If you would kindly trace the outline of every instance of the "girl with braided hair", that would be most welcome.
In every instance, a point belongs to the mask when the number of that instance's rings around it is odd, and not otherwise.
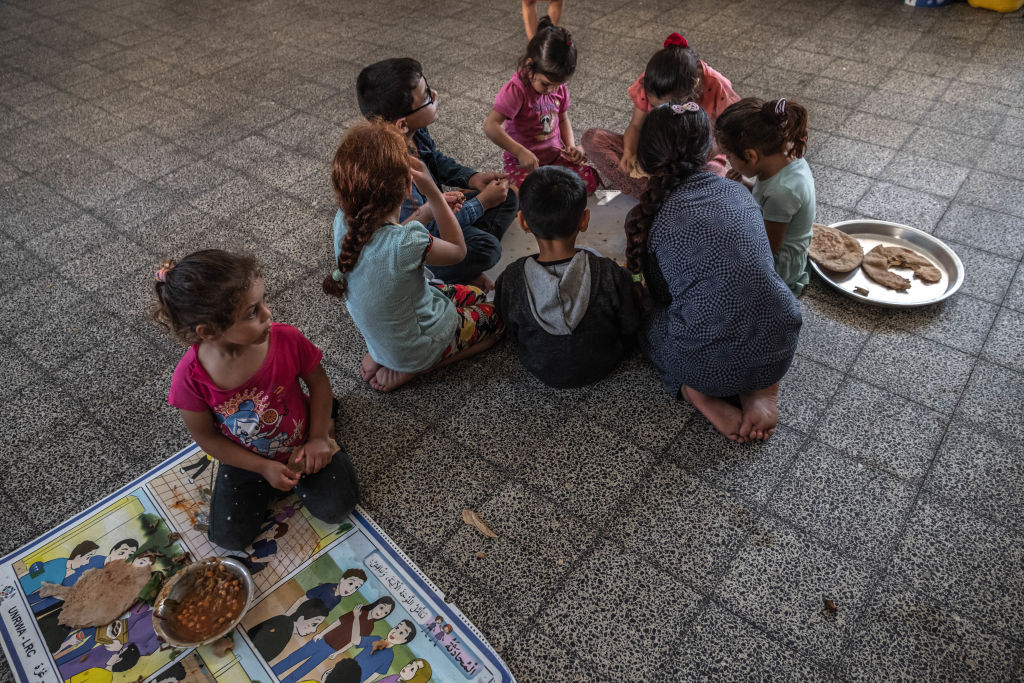
[[[762,209],[765,226],[775,263],[775,270],[796,295],[800,295],[808,282],[807,258],[816,208],[815,184],[809,165],[803,158],[807,141],[807,110],[801,105],[783,98],[773,101],[763,101],[757,98],[745,98],[728,107],[719,117],[715,125],[716,139],[728,158],[732,169],[743,176],[755,178],[751,192]]]
[[[640,131],[636,159],[650,179],[639,205],[627,217],[627,265],[636,280],[646,279],[652,306],[641,334],[641,344],[671,393],[689,401],[728,439],[738,442],[771,437],[778,420],[777,384],[788,369],[796,349],[802,319],[796,299],[775,272],[759,208],[742,184],[723,179],[704,168],[712,142],[709,118],[696,103],[665,104],[651,110]]]
[[[346,307],[368,346],[360,368],[362,378],[378,391],[389,392],[421,373],[475,354],[492,346],[501,334],[502,324],[480,288],[463,285],[430,285],[424,266],[451,266],[465,259],[466,247],[463,233],[449,203],[422,162],[413,156],[400,130],[379,118],[351,128],[340,143],[332,163],[332,181],[340,207],[334,222],[335,270],[322,283],[325,294],[346,299]],[[433,207],[440,237],[434,237],[420,221],[398,222],[403,199],[411,193],[412,183]]]

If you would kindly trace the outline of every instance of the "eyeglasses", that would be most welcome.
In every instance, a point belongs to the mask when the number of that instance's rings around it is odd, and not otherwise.
[[[413,109],[403,116],[407,117],[433,104],[434,104],[433,91],[427,82],[425,77],[421,76],[426,90],[427,99],[425,103]]]

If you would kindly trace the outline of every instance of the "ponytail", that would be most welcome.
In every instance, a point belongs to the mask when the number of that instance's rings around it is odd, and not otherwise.
[[[648,97],[654,96],[660,100],[683,102],[697,99],[698,92],[703,73],[698,54],[689,45],[685,38],[677,33],[672,33],[665,39],[663,48],[651,57],[645,68],[643,86]]]
[[[720,114],[715,124],[715,135],[720,146],[730,153],[742,158],[746,149],[753,149],[765,156],[782,153],[791,158],[802,158],[806,152],[808,116],[806,108],[799,103],[782,98],[777,100],[763,101],[757,98],[744,98],[730,106]]]
[[[519,60],[518,71],[522,76],[528,78],[534,74],[540,74],[555,83],[564,83],[574,74],[577,63],[577,48],[571,34],[567,29],[554,25],[549,17],[545,15],[538,22],[537,32],[528,44],[526,52]]]

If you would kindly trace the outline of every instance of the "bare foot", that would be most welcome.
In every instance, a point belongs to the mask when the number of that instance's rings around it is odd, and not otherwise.
[[[360,374],[364,382],[368,382],[373,378],[382,366],[374,361],[368,351],[362,360],[360,368]]]
[[[778,410],[777,403],[778,383],[764,389],[745,393],[740,396],[742,407],[742,422],[739,433],[743,438],[763,440],[772,436],[778,421]]]
[[[742,422],[742,414],[740,410],[719,398],[705,395],[687,386],[681,386],[681,392],[683,397],[701,412],[722,435],[731,440],[742,444],[748,439],[739,433]]]
[[[408,373],[400,372],[381,366],[380,366],[373,378],[369,380],[370,386],[374,389],[383,392],[389,392],[406,383],[415,377],[415,373]]]
[[[468,282],[469,285],[481,289],[486,294],[490,292],[494,289],[494,282],[482,272],[478,277]]]

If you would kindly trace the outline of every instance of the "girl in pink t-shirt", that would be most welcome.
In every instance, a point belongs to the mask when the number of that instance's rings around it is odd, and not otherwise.
[[[636,151],[641,127],[652,107],[668,102],[696,102],[707,114],[712,126],[720,113],[739,99],[728,79],[701,60],[680,34],[673,33],[665,40],[663,48],[653,55],[645,70],[628,90],[634,108],[632,117],[623,136],[604,129],[589,129],[584,132],[581,141],[584,152],[608,183],[628,194],[639,198],[646,186],[646,178],[636,165]],[[721,176],[726,174],[726,157],[714,146],[709,156],[707,170]]]
[[[157,320],[191,346],[174,370],[168,402],[178,409],[196,444],[220,462],[211,502],[208,533],[212,542],[229,550],[241,550],[253,543],[265,521],[267,508],[277,491],[296,491],[308,511],[329,524],[339,524],[359,500],[355,474],[347,458],[333,440],[333,397],[329,380],[321,364],[322,352],[292,326],[271,322],[261,271],[255,259],[218,250],[205,250],[191,254],[178,263],[168,259],[156,273]],[[309,396],[301,389],[300,378],[309,389]]]
[[[553,25],[548,17],[541,17],[536,35],[529,42],[525,56],[521,58],[517,72],[500,90],[484,124],[484,130],[489,139],[504,149],[504,169],[516,189],[531,171],[542,165],[557,165],[569,168],[584,180],[588,194],[597,189],[600,179],[594,169],[587,165],[583,151],[576,146],[573,130],[567,114],[570,100],[567,82],[576,69],[577,50],[571,35],[567,30]]]

